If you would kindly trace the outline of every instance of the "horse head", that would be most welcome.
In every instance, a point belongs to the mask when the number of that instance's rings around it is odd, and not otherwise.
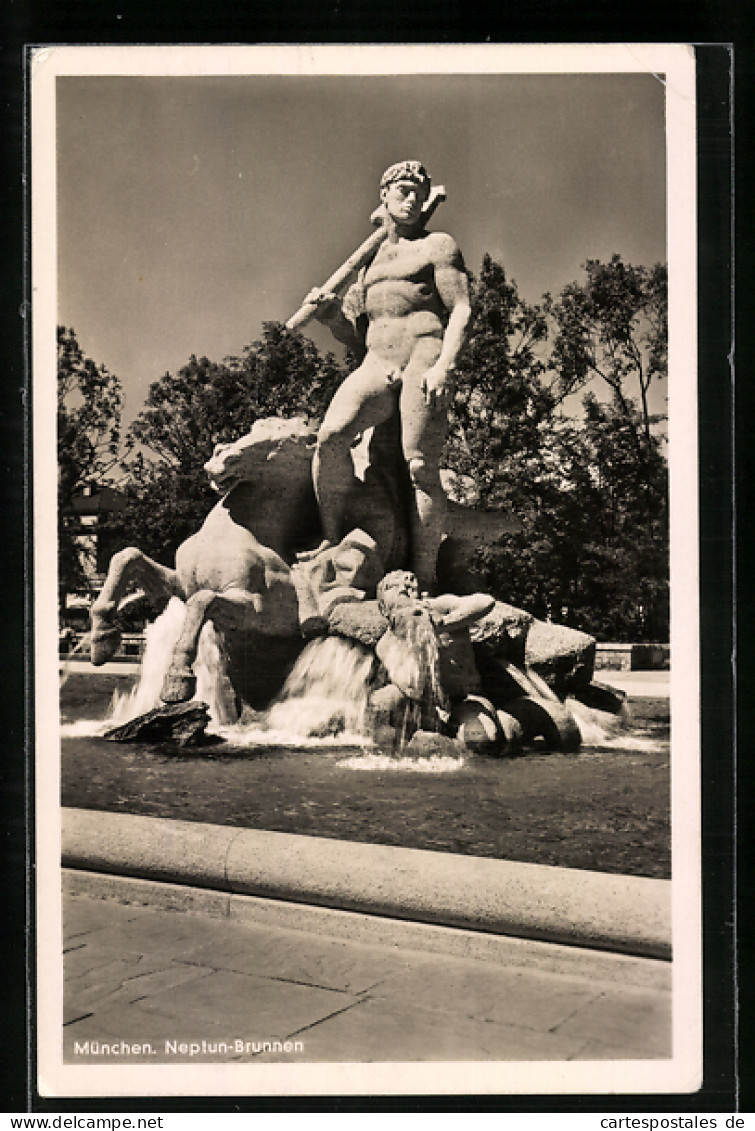
[[[241,482],[249,482],[262,486],[271,481],[285,481],[291,484],[308,481],[317,437],[316,429],[303,416],[287,419],[272,417],[257,420],[249,433],[231,443],[217,445],[212,456],[204,466],[213,488],[220,494],[225,494]]]

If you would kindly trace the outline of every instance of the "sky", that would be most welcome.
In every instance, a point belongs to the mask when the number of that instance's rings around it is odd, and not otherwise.
[[[486,251],[499,261],[531,303],[581,277],[584,260],[620,253],[628,262],[649,266],[666,258],[664,82],[653,74],[501,74],[290,75],[141,76],[58,76],[57,81],[57,226],[58,322],[74,329],[85,353],[117,375],[124,385],[124,423],[138,414],[151,382],[185,364],[193,353],[219,362],[259,337],[263,321],[290,318],[309,289],[322,283],[370,233],[369,216],[379,202],[378,185],[383,168],[407,157],[421,160],[448,195],[429,226],[453,234],[471,271],[477,272]],[[317,324],[305,330],[321,348],[340,349]],[[658,389],[655,407],[662,411],[664,390]]]

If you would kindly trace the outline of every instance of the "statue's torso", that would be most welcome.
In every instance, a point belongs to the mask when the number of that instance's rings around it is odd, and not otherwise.
[[[366,342],[368,349],[384,357],[392,364],[406,365],[418,339],[429,337],[441,341],[448,316],[435,287],[435,271],[427,236],[412,240],[401,239],[383,244],[364,275],[364,307],[369,323]]]

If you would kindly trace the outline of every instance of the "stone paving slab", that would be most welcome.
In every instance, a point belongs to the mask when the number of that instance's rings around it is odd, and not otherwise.
[[[556,1030],[562,1035],[578,1035],[586,1042],[604,1042],[641,1051],[648,1057],[668,1057],[672,1056],[671,1039],[671,1002],[669,996],[653,994],[633,987],[618,987],[611,992],[606,992],[578,1010]]]
[[[477,1017],[489,1021],[543,1031],[554,1029],[582,1007],[599,997],[600,985],[584,979],[569,979],[540,972],[512,971],[499,967],[481,968],[478,963],[461,960],[441,961],[436,958],[413,961],[409,970],[376,987],[371,996],[384,1001],[412,1001],[418,1008],[461,1016]]]
[[[570,1060],[577,1061],[604,1061],[627,1060],[642,1060],[653,1059],[646,1049],[632,1049],[626,1046],[610,1044],[600,1041],[588,1041]]]
[[[127,954],[136,955],[143,954],[146,940],[153,955],[160,955],[163,960],[181,958],[207,944],[216,945],[226,939],[236,937],[232,923],[198,916],[159,911],[142,911],[137,919],[124,921],[122,925],[105,928],[97,928],[95,940],[99,949],[111,951],[115,948],[122,955]]]
[[[218,1017],[203,1017],[199,1023],[187,1021],[178,1028],[162,1014],[144,1009],[142,1003],[126,1005],[121,1003],[108,1008],[100,1008],[81,1020],[63,1027],[63,1056],[68,1063],[115,1064],[185,1062],[196,1059],[208,1061],[223,1059],[212,1053],[194,1056],[166,1053],[166,1041],[185,1042],[201,1045],[202,1040],[210,1043],[227,1039],[227,1026]],[[103,1044],[110,1047],[117,1046],[120,1051],[114,1055],[101,1049]]]
[[[305,1050],[294,1059],[320,1062],[351,1061],[367,1062],[521,1060],[567,1060],[576,1055],[583,1042],[573,1035],[562,1037],[549,1033],[538,1033],[512,1025],[503,1025],[478,1017],[449,1012],[445,1014],[418,1008],[411,998],[401,1003],[371,998],[299,1034]],[[280,1062],[288,1057],[269,1053],[260,1055],[259,1060]]]
[[[174,989],[183,984],[213,974],[213,968],[193,965],[166,964],[155,958],[151,962],[141,963],[126,962],[113,964],[89,974],[66,981],[66,988],[71,1000],[81,1006],[91,1007],[104,999],[110,1004],[122,1002],[127,1004],[136,1002],[156,993]]]
[[[601,953],[597,966],[572,964],[559,974],[558,955],[563,948],[554,947],[551,965],[543,964],[544,943],[530,943],[535,960],[528,969],[521,943],[516,964],[418,950],[410,925],[405,933],[412,946],[385,943],[383,922],[375,920],[377,944],[369,943],[369,921],[360,925],[360,941],[327,935],[329,916],[341,929],[345,913],[319,913],[316,929],[303,930],[170,910],[135,910],[109,901],[66,895],[66,916],[78,926],[77,942],[64,957],[65,997],[64,1051],[68,1063],[151,1063],[248,1060],[311,1061],[554,1060],[589,1059],[610,1047],[616,1060],[670,1056],[670,991],[660,986],[627,985],[620,977],[627,959],[617,959],[615,982],[609,981],[610,956]],[[299,1039],[304,1047],[293,1053],[264,1051],[263,1041]],[[199,1051],[182,1053],[165,1043],[195,1045]],[[110,914],[121,926],[101,927]],[[102,1054],[98,1041],[117,1051]]]
[[[394,975],[403,966],[409,966],[410,959],[399,954],[388,952],[381,948],[362,945],[358,948],[342,940],[304,936],[299,932],[268,928],[265,934],[271,944],[264,949],[250,944],[250,939],[246,933],[236,931],[225,938],[186,953],[183,959],[188,962],[212,963],[224,969],[282,980],[312,985],[355,994],[363,993]]]
[[[85,1006],[81,1006],[72,1001],[68,1000],[64,1003],[63,1016],[63,1022],[64,1026],[71,1026],[77,1022],[92,1017],[92,1010]]]
[[[174,990],[152,994],[141,1003],[143,1009],[156,1012],[171,1020],[175,1029],[195,1022],[199,1027],[204,1017],[222,1018],[228,1038],[274,1038],[282,1040],[302,1029],[328,1017],[356,1001],[353,996],[320,987],[255,977],[221,969],[207,977]]]
[[[63,910],[63,942],[72,942],[83,934],[90,935],[93,930],[102,929],[121,928],[126,924],[139,918],[148,912],[144,909],[130,906],[124,906],[113,902],[96,904],[90,907],[74,901],[64,901]]]
[[[74,979],[87,974],[92,975],[95,971],[108,967],[122,960],[124,956],[124,951],[116,945],[108,947],[94,944],[96,940],[95,934],[88,938],[79,937],[74,945],[64,945],[65,965],[67,984],[71,983]]]

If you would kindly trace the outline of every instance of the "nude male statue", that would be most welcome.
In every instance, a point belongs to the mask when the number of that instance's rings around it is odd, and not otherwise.
[[[430,192],[430,176],[418,161],[404,161],[388,168],[381,179],[380,196],[385,212],[386,238],[346,298],[353,301],[355,288],[360,294],[362,308],[354,322],[348,318],[336,294],[315,289],[304,300],[318,305],[316,317],[362,361],[335,393],[320,429],[313,465],[314,486],[319,505],[324,538],[320,547],[304,557],[312,557],[340,541],[348,489],[354,478],[349,448],[358,434],[389,419],[398,409],[401,423],[401,440],[414,494],[412,513],[412,567],[424,592],[434,586],[438,548],[443,535],[445,500],[438,467],[447,431],[447,406],[452,387],[452,373],[470,315],[468,281],[461,253],[452,237],[442,232],[425,232],[421,212]]]

